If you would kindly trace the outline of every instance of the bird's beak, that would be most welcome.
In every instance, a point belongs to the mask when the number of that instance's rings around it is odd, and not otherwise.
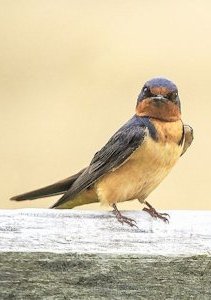
[[[160,103],[158,104],[165,103],[169,100],[162,95],[158,95],[153,97],[152,96],[152,100],[156,103]]]

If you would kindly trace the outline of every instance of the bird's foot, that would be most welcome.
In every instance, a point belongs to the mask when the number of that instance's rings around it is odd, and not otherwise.
[[[165,213],[160,213],[155,210],[148,202],[145,202],[145,203],[148,207],[149,208],[145,208],[147,207],[143,208],[143,211],[146,211],[148,213],[154,218],[163,220],[165,223],[169,223],[169,218],[170,218],[169,214]]]
[[[113,212],[115,215],[118,221],[123,225],[125,223],[132,227],[134,227],[138,228],[139,227],[135,224],[136,222],[135,220],[125,216],[123,216],[117,208],[115,204],[112,205],[114,209]]]

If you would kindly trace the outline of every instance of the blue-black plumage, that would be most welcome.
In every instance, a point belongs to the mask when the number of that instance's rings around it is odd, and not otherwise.
[[[64,180],[49,186],[27,193],[13,197],[12,200],[27,200],[60,194],[64,195],[51,207],[56,208],[72,208],[76,206],[99,201],[108,204],[114,208],[114,212],[120,222],[135,226],[133,220],[125,217],[118,211],[116,203],[136,199],[147,205],[146,211],[154,217],[160,218],[167,222],[166,215],[159,214],[146,200],[147,196],[153,191],[169,172],[181,155],[185,152],[192,142],[193,138],[193,133],[191,127],[182,123],[181,115],[180,101],[177,86],[171,81],[162,77],[151,79],[145,83],[137,100],[135,115],[118,130],[109,140],[101,150],[96,153],[88,166],[76,174]]]

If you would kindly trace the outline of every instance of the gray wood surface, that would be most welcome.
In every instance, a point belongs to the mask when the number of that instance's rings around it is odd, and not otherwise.
[[[85,300],[90,299],[128,299],[132,300],[137,299],[173,299],[177,300],[184,299],[211,299],[211,261],[210,257],[204,256],[180,257],[145,256],[139,255],[91,254],[78,254],[68,253],[64,254],[46,253],[7,253],[3,252],[0,257],[0,299],[65,299],[81,299]]]
[[[170,225],[158,220],[154,220],[144,212],[125,211],[125,215],[136,219],[139,228],[131,228],[126,225],[121,225],[110,212],[101,212],[65,210],[25,209],[21,210],[0,210],[0,299],[132,299],[211,299],[211,212],[195,211],[170,211]]]
[[[111,212],[102,212],[70,210],[28,209],[23,209],[19,210],[0,210],[0,251],[30,251],[93,253],[107,253],[122,254],[127,253],[149,255],[186,255],[207,254],[211,253],[211,211],[169,211],[170,217],[170,223],[166,224],[162,221],[153,219],[146,212],[140,211],[131,211],[123,212],[123,214],[136,220],[138,228],[120,224]]]

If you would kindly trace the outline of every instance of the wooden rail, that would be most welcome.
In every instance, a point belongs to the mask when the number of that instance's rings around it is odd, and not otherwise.
[[[211,299],[211,212],[199,211],[168,211],[171,216],[170,223],[166,224],[158,220],[154,220],[144,212],[130,211],[123,213],[127,216],[134,218],[137,222],[138,228],[121,225],[110,212],[101,212],[70,210],[24,209],[20,210],[0,210],[0,299]]]

